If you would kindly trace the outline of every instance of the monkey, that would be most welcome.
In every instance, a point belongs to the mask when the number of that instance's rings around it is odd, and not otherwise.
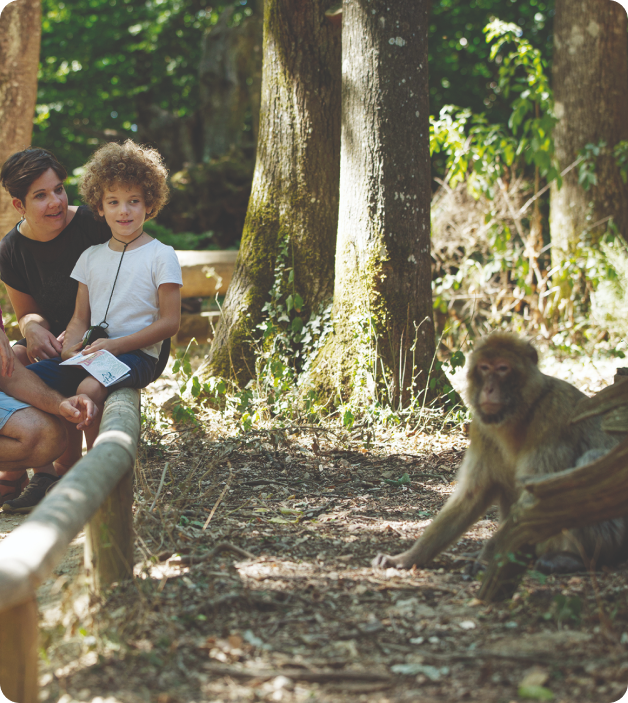
[[[466,400],[473,412],[469,433],[470,443],[458,472],[456,488],[438,514],[411,548],[394,556],[379,553],[372,561],[374,567],[410,568],[414,565],[423,567],[466,532],[494,503],[498,504],[500,521],[504,520],[521,493],[518,482],[527,476],[550,474],[570,467],[591,463],[616,445],[617,441],[602,431],[599,416],[571,425],[570,420],[577,402],[586,396],[571,384],[542,373],[538,367],[538,354],[532,344],[511,333],[494,333],[479,341],[468,362]],[[536,569],[544,573],[566,573],[587,570],[581,555],[598,566],[615,564],[628,558],[628,532],[625,517],[564,533],[537,545]],[[480,553],[480,565],[492,555],[492,543],[489,539]]]

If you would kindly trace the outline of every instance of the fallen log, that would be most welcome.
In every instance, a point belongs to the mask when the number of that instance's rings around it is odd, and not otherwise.
[[[525,572],[535,545],[567,529],[582,527],[628,514],[628,438],[597,461],[584,466],[565,470],[549,476],[531,477],[522,482],[523,493],[491,540],[491,552],[478,598],[485,601],[503,600],[512,596]]]

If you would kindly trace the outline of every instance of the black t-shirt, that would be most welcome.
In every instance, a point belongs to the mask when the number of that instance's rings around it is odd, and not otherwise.
[[[97,221],[88,206],[80,206],[71,221],[56,238],[48,242],[32,240],[19,233],[16,225],[0,242],[0,279],[9,286],[33,297],[50,326],[50,331],[56,336],[65,330],[74,312],[78,285],[78,281],[69,277],[80,255],[90,246],[106,242],[111,238],[111,231],[106,223]]]

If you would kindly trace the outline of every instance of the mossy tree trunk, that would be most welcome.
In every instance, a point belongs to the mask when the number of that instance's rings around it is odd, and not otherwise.
[[[294,277],[296,290],[305,302],[305,316],[322,301],[332,298],[335,240],[337,228],[340,133],[340,29],[324,15],[331,0],[266,0],[264,12],[262,95],[256,166],[239,255],[212,346],[206,374],[236,379],[242,384],[254,374],[254,340],[273,281],[273,273],[279,242],[289,236],[294,254]]]
[[[360,385],[369,392],[381,381],[384,368],[391,400],[406,402],[411,392],[425,386],[435,350],[431,287],[430,230],[430,175],[428,70],[428,0],[345,0],[343,4],[342,55],[342,117],[339,219],[332,318],[335,329],[318,356],[314,374],[320,388],[340,394],[344,401]]]
[[[30,145],[37,92],[37,76],[39,64],[41,29],[41,7],[40,0],[17,0],[6,5],[0,16],[0,165],[12,154]],[[19,218],[11,203],[11,198],[5,190],[0,188],[0,239],[15,225]]]
[[[626,10],[616,2],[600,0],[556,0],[554,28],[553,85],[557,123],[554,133],[556,156],[562,170],[577,159],[579,151],[588,144],[606,142],[607,148],[596,164],[597,185],[586,191],[578,184],[578,169],[573,169],[564,177],[562,187],[552,184],[550,204],[550,229],[552,244],[552,264],[557,265],[564,261],[576,247],[584,230],[588,231],[594,242],[605,230],[611,216],[621,234],[628,238],[628,190],[622,181],[611,151],[618,141],[628,139],[628,47]]]

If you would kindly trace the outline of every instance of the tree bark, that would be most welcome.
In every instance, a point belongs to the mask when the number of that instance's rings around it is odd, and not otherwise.
[[[246,146],[254,147],[257,139],[261,82],[262,54],[262,3],[258,3],[259,7],[253,6],[254,13],[236,28],[227,26],[235,7],[225,9],[216,25],[205,36],[203,42],[203,55],[199,68],[199,77],[201,106],[200,113],[203,135],[203,161],[228,153],[230,149],[242,146],[247,133],[243,128],[248,117],[251,127]]]
[[[264,14],[262,94],[256,166],[239,255],[210,354],[207,374],[237,379],[241,384],[253,376],[254,364],[252,343],[273,281],[273,273],[279,241],[289,236],[294,256],[294,277],[296,290],[305,302],[305,315],[332,294],[335,238],[337,226],[340,126],[340,32],[324,15],[331,0],[266,0]]]
[[[556,116],[559,120],[554,130],[555,152],[561,170],[572,163],[585,145],[606,142],[606,150],[596,163],[597,185],[586,191],[578,184],[577,168],[564,177],[562,187],[552,184],[550,200],[550,228],[552,244],[552,264],[557,265],[564,261],[576,247],[584,230],[595,242],[605,230],[608,216],[612,218],[620,233],[628,237],[628,191],[620,176],[612,155],[612,148],[620,141],[628,138],[628,50],[626,10],[616,2],[605,0],[556,0],[554,26],[553,86]]]
[[[315,372],[319,383],[347,395],[351,386],[372,390],[380,377],[383,362],[392,399],[408,400],[410,389],[425,388],[435,349],[431,291],[429,109],[428,80],[428,3],[424,0],[398,0],[394,4],[383,0],[345,0],[343,5],[342,36],[342,116],[339,219],[333,311],[334,331],[318,357]],[[364,372],[358,380],[355,375],[362,366]]]
[[[12,154],[29,146],[31,142],[33,119],[36,101],[41,31],[41,7],[40,0],[14,0],[5,7],[0,16],[0,165]],[[0,238],[10,231],[20,218],[11,203],[11,198],[5,190],[0,187]]]

